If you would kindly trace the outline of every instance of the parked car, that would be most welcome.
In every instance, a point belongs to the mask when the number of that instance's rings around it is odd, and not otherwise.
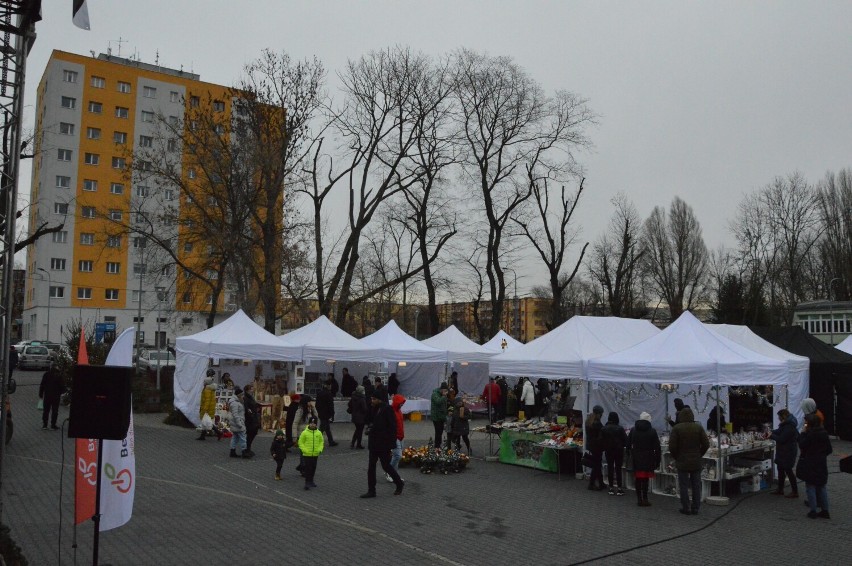
[[[137,361],[137,368],[141,371],[156,371],[159,358],[159,368],[175,367],[175,358],[172,353],[164,349],[158,352],[157,350],[146,349],[141,351]]]
[[[52,358],[51,351],[44,345],[39,344],[37,345],[26,345],[19,354],[18,366],[21,370],[32,369],[49,369]]]
[[[42,341],[34,340],[25,340],[13,345],[16,351],[20,354],[26,346],[31,345],[37,345],[42,343]]]

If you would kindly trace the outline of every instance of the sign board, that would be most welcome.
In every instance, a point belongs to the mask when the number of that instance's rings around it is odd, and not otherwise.
[[[110,343],[114,342],[116,335],[116,323],[113,322],[95,323],[95,343],[101,343],[103,342]]]

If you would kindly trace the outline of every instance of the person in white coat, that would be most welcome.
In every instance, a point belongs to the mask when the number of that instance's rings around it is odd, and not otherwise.
[[[521,403],[524,407],[525,418],[528,419],[532,418],[535,414],[535,390],[531,381],[527,378],[523,378],[524,380],[521,397]]]

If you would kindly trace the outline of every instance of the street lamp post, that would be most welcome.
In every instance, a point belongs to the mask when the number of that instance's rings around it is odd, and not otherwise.
[[[157,392],[159,397],[161,381],[160,379],[161,371],[161,339],[160,330],[161,308],[162,301],[163,299],[164,287],[157,287],[155,288],[157,295],[158,306],[157,313],[157,331],[156,335],[157,347],[157,358],[156,381]]]
[[[51,295],[52,279],[49,271],[39,267],[37,270],[42,272],[46,274],[48,278],[47,308],[47,322],[46,341],[49,342],[50,328]]]
[[[418,325],[420,313],[420,309],[418,307],[415,312],[415,319],[414,334],[414,338],[418,340]]]
[[[833,285],[835,281],[840,281],[842,278],[836,277],[830,280],[828,291],[828,295],[830,314],[829,326],[830,330],[830,345],[834,347],[834,331],[833,308]]]

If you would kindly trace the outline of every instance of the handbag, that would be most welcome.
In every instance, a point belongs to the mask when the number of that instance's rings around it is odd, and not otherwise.
[[[40,398],[37,403],[37,410],[43,410],[44,408],[44,404],[43,399]]]
[[[594,466],[594,459],[592,455],[588,450],[583,455],[581,459],[581,463],[584,467],[588,467],[590,468]]]

